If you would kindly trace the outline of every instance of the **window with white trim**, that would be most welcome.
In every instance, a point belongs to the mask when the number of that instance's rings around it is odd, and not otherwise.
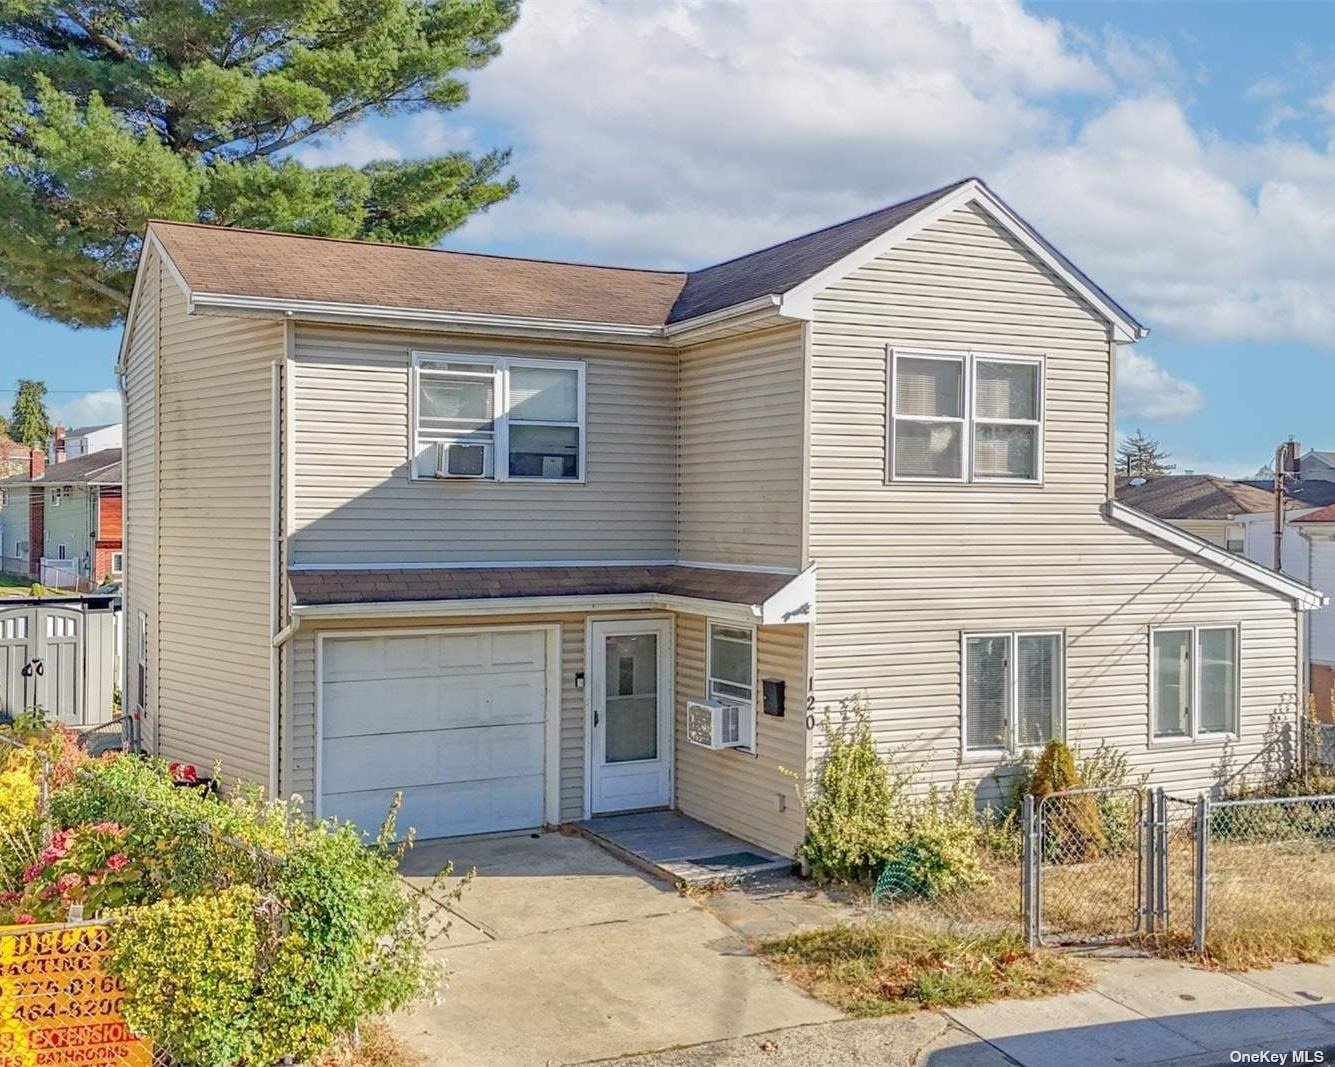
[[[1239,629],[1235,626],[1158,628],[1151,631],[1151,697],[1150,701],[1152,733],[1156,740],[1188,739],[1209,736],[1237,735],[1239,728]]]
[[[414,353],[413,476],[419,478],[449,478],[582,482],[585,450],[585,365],[581,362],[464,355]]]
[[[1063,735],[1064,709],[1064,638],[1060,632],[1000,632],[963,635],[963,724],[965,753],[1008,752],[1038,746]]]
[[[889,364],[891,404],[889,430],[890,479],[900,481],[1040,482],[1042,465],[1044,367],[1042,358],[969,352],[960,353],[891,349]]]
[[[755,721],[755,629],[724,623],[709,622],[708,628],[707,671],[707,698],[722,705],[725,709],[723,729],[725,742],[750,749],[754,747]]]
[[[122,575],[124,568],[124,553],[121,551],[115,551],[110,554],[110,573],[117,576]]]

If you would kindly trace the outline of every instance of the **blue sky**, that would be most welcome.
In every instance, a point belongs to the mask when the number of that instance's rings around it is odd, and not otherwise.
[[[446,240],[447,247],[652,266],[698,266],[885,204],[969,173],[980,175],[1152,328],[1151,337],[1122,358],[1119,428],[1140,427],[1164,441],[1183,468],[1249,474],[1291,433],[1306,445],[1335,447],[1335,101],[1335,5],[1268,3],[1061,3],[861,4],[803,0],[700,3],[672,0],[603,5],[594,0],[530,0],[498,61],[472,78],[473,98],[457,112],[370,120],[299,152],[310,163],[370,161],[452,149],[512,145],[521,192]],[[115,332],[73,332],[0,305],[0,387],[23,375],[46,379],[53,409],[72,423],[113,415]]]

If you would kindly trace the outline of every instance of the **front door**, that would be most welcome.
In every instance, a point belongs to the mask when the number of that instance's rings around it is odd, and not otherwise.
[[[591,814],[668,806],[671,800],[672,690],[671,620],[592,620],[588,661],[591,752]]]

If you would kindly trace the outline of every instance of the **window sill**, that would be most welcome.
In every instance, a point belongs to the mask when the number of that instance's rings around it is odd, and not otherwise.
[[[1151,748],[1160,749],[1185,748],[1200,746],[1214,746],[1237,742],[1241,739],[1239,733],[1208,733],[1195,736],[1176,736],[1152,737],[1149,743]]]
[[[564,486],[570,487],[587,485],[586,479],[553,479],[516,477],[504,478],[437,477],[418,475],[410,472],[409,481],[428,484],[453,484],[462,483],[496,485],[514,484],[533,485]]]
[[[1042,489],[1045,484],[1044,480],[987,478],[959,479],[894,476],[885,479],[884,484],[888,486],[901,485],[928,485],[982,487],[993,486],[1008,488],[1025,488]]]

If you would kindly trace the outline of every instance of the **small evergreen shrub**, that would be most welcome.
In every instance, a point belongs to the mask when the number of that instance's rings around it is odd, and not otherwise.
[[[1077,794],[1054,799],[1043,806],[1044,852],[1049,861],[1058,863],[1083,862],[1097,858],[1107,849],[1107,841],[1096,797],[1092,794]],[[1073,750],[1062,741],[1053,738],[1045,747],[1035,765],[1028,791],[1040,802],[1048,796],[1082,788],[1084,783],[1080,775]]]

